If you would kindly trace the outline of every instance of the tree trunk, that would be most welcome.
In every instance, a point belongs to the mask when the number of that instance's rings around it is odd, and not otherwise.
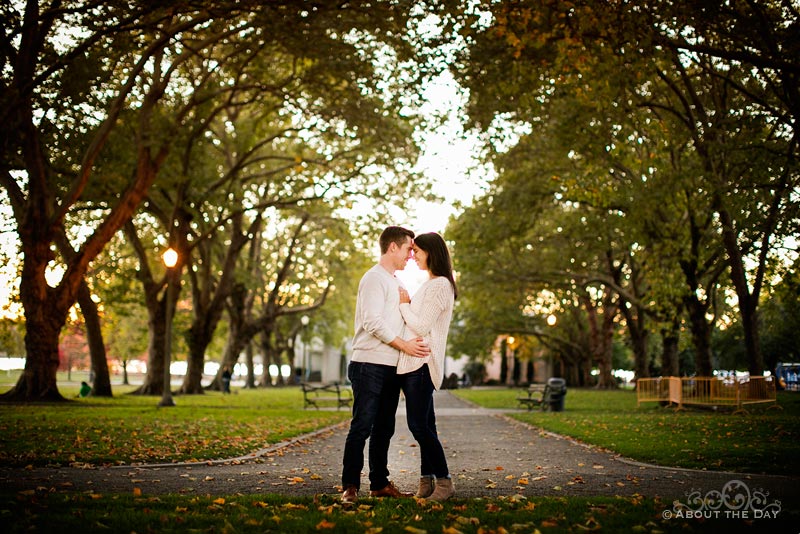
[[[507,343],[505,339],[501,341],[501,351],[500,358],[501,356],[500,367],[500,384],[507,384],[508,374],[508,364]]]
[[[661,330],[662,342],[662,363],[661,376],[672,376],[676,377],[680,376],[679,361],[679,357],[678,353],[679,347],[679,335],[680,323],[677,319],[670,328],[665,328]]]
[[[133,223],[129,221],[124,227],[125,234],[133,248],[139,260],[139,268],[136,275],[143,287],[145,304],[148,315],[148,331],[149,335],[147,371],[142,385],[131,393],[143,395],[163,395],[166,333],[166,313],[168,293],[167,287],[167,277],[165,276],[163,282],[156,282],[150,267],[148,252],[139,238]],[[176,300],[178,291],[174,291]]]
[[[759,314],[757,309],[749,304],[743,306],[740,301],[741,322],[744,332],[745,347],[748,357],[748,369],[751,376],[762,376],[764,372],[764,363],[760,340],[760,327]]]
[[[280,382],[281,378],[280,367],[280,363],[274,361],[274,351],[272,347],[271,337],[269,332],[262,332],[260,345],[262,356],[262,375],[260,379],[260,382],[263,387],[268,387],[277,386]],[[274,385],[272,382],[272,378],[269,371],[270,364],[274,364],[278,365],[278,376]]]
[[[741,323],[744,333],[746,354],[748,359],[748,370],[752,376],[762,376],[764,369],[763,357],[760,346],[759,329],[757,310],[759,288],[755,288],[751,295],[744,264],[736,233],[733,228],[733,223],[729,213],[725,210],[718,210],[723,229],[723,241],[727,253],[731,280],[735,288],[738,299]],[[760,264],[759,269],[763,268]]]
[[[696,375],[703,377],[711,377],[713,368],[711,358],[711,348],[710,341],[711,329],[706,317],[707,306],[698,299],[695,294],[685,299],[686,308],[688,312],[690,321],[690,326],[695,354]]]
[[[84,319],[91,360],[92,390],[91,395],[101,397],[113,397],[106,352],[101,329],[101,325],[97,307],[91,296],[87,283],[83,281],[78,292],[78,300]]]
[[[646,378],[650,376],[650,371],[648,350],[647,343],[649,333],[645,325],[646,316],[644,310],[638,306],[635,307],[637,312],[635,318],[630,308],[623,303],[620,307],[625,318],[629,334],[634,355],[634,362],[635,380],[639,378]]]
[[[247,374],[245,382],[245,389],[255,389],[256,387],[255,367],[253,343],[249,343],[246,348],[245,355],[245,361],[247,370]],[[262,361],[263,372],[268,375],[266,368],[266,362]]]
[[[132,393],[143,395],[162,395],[164,391],[164,372],[165,356],[164,352],[166,340],[166,290],[164,297],[156,303],[155,308],[151,304],[147,306],[149,318],[148,323],[149,337],[147,370],[143,384]]]
[[[187,356],[187,372],[185,376],[179,392],[182,394],[203,394],[202,378],[205,362],[205,353],[212,340],[213,332],[201,318],[195,318],[187,336],[189,352]],[[221,386],[213,389],[222,389]]]
[[[590,339],[592,356],[597,364],[599,372],[598,376],[597,389],[612,389],[617,387],[612,371],[613,338],[616,314],[618,306],[613,301],[613,296],[607,287],[604,291],[602,318],[598,313],[588,297],[582,298],[587,314],[590,330]]]
[[[27,356],[24,370],[14,388],[2,395],[2,400],[13,401],[43,401],[48,402],[65,400],[58,390],[56,375],[59,364],[59,349],[58,344],[59,334],[63,325],[45,318],[33,317],[26,317],[26,327],[25,344]]]
[[[238,361],[240,355],[247,345],[250,340],[246,340],[241,336],[237,335],[236,328],[230,327],[228,338],[223,356],[223,361],[220,370],[214,380],[214,383],[221,385],[221,373],[223,368],[227,366],[233,369]]]
[[[1,396],[4,401],[60,401],[65,400],[57,388],[57,370],[59,366],[59,334],[66,322],[67,312],[74,299],[68,298],[67,287],[61,285],[57,288],[50,288],[45,277],[46,266],[54,258],[50,246],[52,235],[43,219],[37,224],[36,215],[43,217],[46,211],[44,198],[29,200],[42,211],[32,215],[21,228],[23,260],[20,293],[26,320],[26,332],[25,336],[26,358],[25,368],[16,385]],[[39,180],[45,180],[43,170]]]
[[[519,385],[521,376],[521,363],[519,359],[516,354],[516,350],[512,351],[513,358],[512,361],[512,385],[517,386]]]

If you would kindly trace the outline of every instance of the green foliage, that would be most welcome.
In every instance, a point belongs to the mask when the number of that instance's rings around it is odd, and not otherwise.
[[[614,451],[625,457],[659,465],[738,472],[750,472],[789,475],[800,475],[795,458],[797,441],[800,437],[800,394],[779,392],[778,404],[782,409],[767,408],[756,405],[748,408],[749,414],[736,414],[686,409],[681,412],[649,403],[637,406],[635,391],[604,391],[570,388],[565,399],[565,410],[561,412],[546,412],[514,413],[512,417],[544,429]],[[475,390],[455,390],[458,396],[487,407],[503,409],[516,408],[519,390],[509,389]]]
[[[764,274],[787,258],[776,252],[798,222],[791,192],[798,184],[796,137],[797,91],[787,97],[784,89],[796,83],[797,57],[785,31],[797,14],[772,1],[762,5],[738,4],[711,14],[706,6],[660,1],[628,11],[594,3],[531,0],[511,3],[481,2],[455,14],[465,42],[451,71],[469,90],[466,122],[484,133],[498,177],[474,209],[465,211],[454,224],[455,242],[466,250],[482,249],[486,258],[467,258],[460,266],[466,295],[459,312],[465,322],[462,332],[525,332],[514,313],[544,288],[555,293],[572,318],[585,308],[581,294],[612,290],[626,314],[630,337],[671,327],[680,317],[691,323],[697,359],[707,362],[707,312],[712,305],[720,312],[723,291],[736,290],[743,318],[756,303]],[[746,352],[750,369],[760,369],[758,343],[751,343]],[[637,370],[646,370],[648,356],[639,348]],[[742,322],[745,334],[757,339],[754,325]],[[582,336],[560,337],[574,344]],[[747,25],[755,17],[759,30]],[[769,46],[773,40],[788,48]]]
[[[48,315],[48,324],[62,324],[80,280],[118,230],[133,218],[142,241],[136,271],[110,253],[92,266],[107,277],[96,287],[113,288],[113,276],[141,279],[153,318],[163,282],[156,255],[169,236],[178,245],[191,285],[182,297],[192,296],[191,364],[196,370],[216,328],[234,278],[260,281],[267,287],[275,272],[256,278],[240,256],[247,241],[280,233],[310,213],[319,232],[330,221],[343,221],[356,202],[368,215],[348,229],[353,233],[372,228],[398,199],[425,197],[426,183],[411,169],[418,152],[413,133],[420,123],[415,106],[419,103],[420,81],[436,72],[432,49],[413,27],[440,7],[422,2],[400,8],[393,2],[341,6],[326,3],[236,1],[207,4],[87,5],[70,1],[56,10],[47,5],[4,5],[7,76],[2,81],[3,145],[4,181],[26,249],[23,287],[45,287],[44,273],[50,254],[34,255],[31,250],[64,249],[51,267],[65,277],[52,291],[26,291],[29,321]],[[334,241],[310,234],[292,280],[275,281],[275,286],[292,285],[301,288],[279,305],[316,301],[333,274],[324,263]],[[59,395],[43,350],[29,352],[29,367],[43,392],[20,388],[11,394],[19,398]],[[35,328],[55,353],[58,332]],[[63,227],[69,239],[54,246]],[[111,291],[102,295],[109,302],[121,294]],[[74,259],[68,248],[85,247]],[[35,26],[36,38],[22,38]],[[318,254],[318,262],[309,259],[308,251]],[[139,350],[133,339],[126,347]],[[288,265],[277,260],[268,267]]]
[[[24,325],[17,321],[4,317],[0,319],[0,352],[9,357],[23,357],[25,353],[24,342]]]
[[[764,349],[765,363],[772,370],[778,362],[793,362],[800,361],[800,261],[795,261],[793,265],[781,273],[782,279],[766,297],[761,314],[761,337]]]

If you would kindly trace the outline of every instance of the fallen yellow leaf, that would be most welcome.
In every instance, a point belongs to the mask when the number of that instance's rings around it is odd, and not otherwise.
[[[335,523],[330,522],[324,519],[321,522],[316,525],[316,529],[318,530],[327,529],[331,529],[335,527]]]

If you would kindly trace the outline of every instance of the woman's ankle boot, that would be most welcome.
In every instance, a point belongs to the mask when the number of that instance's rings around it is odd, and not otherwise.
[[[428,499],[432,501],[444,501],[452,497],[455,493],[453,482],[451,478],[443,478],[441,479],[437,479],[435,485],[435,489]]]
[[[427,476],[420,477],[418,493],[414,496],[421,498],[428,498],[432,494],[434,490],[434,486],[433,477]]]

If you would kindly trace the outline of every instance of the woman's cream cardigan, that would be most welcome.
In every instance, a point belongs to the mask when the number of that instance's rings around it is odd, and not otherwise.
[[[428,364],[432,381],[435,388],[439,389],[443,381],[444,363],[448,332],[452,317],[454,302],[454,293],[450,281],[444,277],[434,277],[425,282],[416,292],[411,303],[400,303],[400,311],[409,330],[406,339],[413,336],[422,336],[428,343],[431,350],[431,355],[424,358],[414,357],[402,352],[398,362],[397,374],[405,374],[421,368],[424,364]]]

